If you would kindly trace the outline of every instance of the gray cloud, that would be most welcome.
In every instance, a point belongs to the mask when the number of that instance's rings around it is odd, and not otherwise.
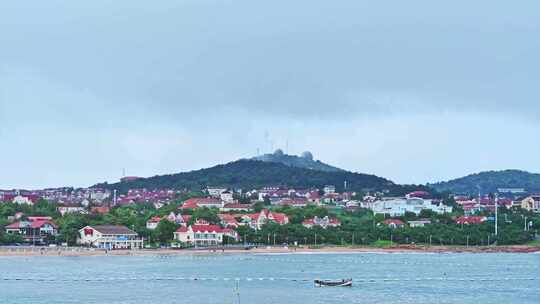
[[[55,143],[77,148],[68,159],[87,161],[91,173],[73,172],[37,178],[29,184],[91,183],[99,177],[113,178],[122,166],[129,166],[138,174],[148,175],[194,168],[249,155],[258,148],[270,145],[261,138],[268,130],[277,145],[292,137],[299,152],[308,148],[325,160],[349,168],[388,176],[401,181],[430,181],[448,174],[420,172],[409,178],[402,157],[386,155],[388,162],[368,161],[394,145],[400,145],[413,155],[440,154],[435,148],[414,146],[404,139],[419,131],[431,139],[443,133],[456,142],[474,132],[480,146],[486,146],[494,129],[485,126],[503,124],[510,130],[530,135],[538,131],[540,63],[535,56],[539,53],[540,5],[533,1],[524,1],[519,4],[488,1],[455,1],[446,4],[429,1],[390,2],[342,1],[338,4],[322,1],[256,3],[249,1],[203,1],[163,1],[150,7],[146,1],[74,3],[70,1],[43,2],[33,1],[1,3],[0,10],[0,133],[5,140],[0,148],[8,149],[7,143],[25,138],[25,144],[35,149],[44,146],[54,151],[22,156],[11,153],[10,172],[16,172],[16,166],[31,158],[37,167],[47,170],[49,161],[60,165],[68,152],[42,139],[53,134]],[[540,171],[540,166],[532,155],[518,155],[529,162],[504,162],[502,158],[493,163],[494,168],[513,165]],[[481,126],[468,122],[456,125],[460,117],[476,117]],[[471,164],[463,164],[455,174],[479,169]],[[437,129],[428,117],[447,117]],[[0,180],[0,185],[24,184],[22,175],[15,184],[10,179]],[[372,154],[365,151],[370,142],[379,144]],[[456,156],[442,153],[446,163]],[[159,154],[160,160],[143,160]],[[421,165],[421,159],[415,159],[411,165]]]

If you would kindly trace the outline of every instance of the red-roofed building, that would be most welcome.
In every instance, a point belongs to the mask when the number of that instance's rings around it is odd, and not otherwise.
[[[50,217],[28,217],[28,219],[15,222],[5,227],[6,233],[11,234],[20,234],[25,242],[37,243],[41,244],[46,243],[47,238],[56,236],[58,233],[58,226],[54,223]]]
[[[218,214],[219,217],[223,226],[232,228],[236,228],[241,225],[240,224],[237,220],[234,215],[228,214]]]
[[[38,202],[40,198],[38,195],[30,194],[20,195],[22,194],[8,194],[4,195],[3,200],[7,202],[12,202],[17,204],[21,204],[32,205]]]
[[[219,245],[223,243],[224,237],[228,237],[233,239],[233,241],[238,240],[238,236],[235,230],[227,228],[222,228],[218,225],[192,225],[185,227],[181,227],[174,232],[174,239],[181,243],[198,246],[208,246]]]
[[[281,199],[277,204],[277,205],[284,206],[288,206],[302,208],[307,206],[308,205],[308,201],[306,199],[302,198],[283,198],[285,199]]]
[[[341,222],[336,218],[330,218],[326,216],[322,218],[316,216],[313,218],[307,219],[303,221],[302,225],[307,228],[311,228],[314,226],[320,226],[325,229],[328,227],[337,227],[341,225]]]
[[[224,204],[221,200],[216,198],[210,197],[206,198],[191,198],[185,201],[180,208],[181,209],[193,209],[205,207],[210,208],[223,208]]]
[[[418,198],[427,199],[431,198],[431,194],[429,192],[423,191],[415,191],[406,195],[407,198]]]
[[[263,209],[258,213],[242,215],[242,220],[249,225],[252,229],[259,230],[264,225],[268,223],[273,222],[282,225],[289,223],[289,219],[287,215],[283,213],[272,212],[267,209]]]
[[[404,227],[404,222],[398,219],[388,219],[383,221],[383,224],[393,229],[400,228]]]
[[[152,230],[156,229],[159,223],[162,219],[162,218],[158,216],[153,216],[155,217],[151,217],[146,223],[146,228],[150,230]]]
[[[105,206],[100,206],[102,207],[91,207],[91,213],[96,214],[108,214],[110,212],[110,208]]]
[[[455,220],[457,224],[461,225],[478,224],[485,222],[487,219],[486,217],[482,216],[463,216],[459,217]]]

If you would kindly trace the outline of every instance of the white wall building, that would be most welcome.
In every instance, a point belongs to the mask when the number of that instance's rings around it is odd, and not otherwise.
[[[324,186],[323,190],[325,194],[332,194],[336,192],[336,187],[333,185],[328,185]]]
[[[225,191],[220,194],[220,196],[221,200],[226,203],[232,203],[234,200],[233,196],[233,192],[229,191]]]
[[[100,225],[96,226],[87,226],[79,230],[79,236],[77,240],[77,244],[99,248],[112,250],[113,249],[139,249],[143,247],[143,240],[139,237],[137,233],[124,226],[106,225]]]
[[[231,229],[227,228],[222,228],[217,225],[192,225],[187,227],[181,227],[176,231],[174,233],[174,239],[182,243],[198,246],[206,246],[219,245],[223,243],[224,236],[229,236],[235,240],[239,239],[235,231]]]
[[[419,215],[422,210],[431,210],[439,214],[448,213],[452,212],[452,207],[445,205],[441,203],[437,204],[433,204],[432,200],[419,198],[410,198],[406,199],[396,199],[377,201],[371,204],[371,210],[376,214],[386,214],[390,216],[395,217],[404,216],[406,212],[411,212]]]

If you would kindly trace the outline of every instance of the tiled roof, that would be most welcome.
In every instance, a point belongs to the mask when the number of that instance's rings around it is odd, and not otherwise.
[[[128,228],[124,226],[114,225],[98,225],[96,226],[90,226],[90,227],[99,232],[103,234],[129,234],[136,235],[137,233]]]

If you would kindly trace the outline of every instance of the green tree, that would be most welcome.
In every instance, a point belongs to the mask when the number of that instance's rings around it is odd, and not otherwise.
[[[172,240],[173,238],[173,233],[178,229],[178,225],[174,223],[167,220],[161,220],[155,230],[153,232],[153,238],[158,241],[162,243],[164,243]]]

